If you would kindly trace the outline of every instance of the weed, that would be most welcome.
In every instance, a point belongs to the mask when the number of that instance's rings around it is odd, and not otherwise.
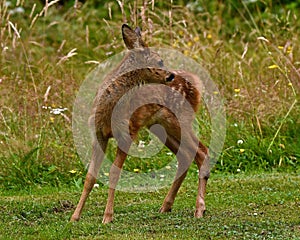
[[[71,123],[72,119],[72,105],[79,87],[88,72],[95,66],[91,63],[100,62],[123,49],[120,33],[120,25],[125,21],[133,25],[140,25],[145,33],[145,37],[151,46],[175,48],[199,62],[208,70],[212,78],[219,88],[226,105],[228,125],[224,150],[214,170],[235,173],[245,171],[299,171],[299,154],[300,150],[299,133],[299,51],[299,10],[292,4],[281,5],[270,2],[252,1],[232,1],[228,3],[197,1],[193,4],[188,1],[159,1],[126,3],[122,1],[110,2],[100,5],[95,1],[88,1],[79,8],[74,9],[73,4],[62,7],[57,7],[57,1],[51,1],[47,7],[36,1],[9,1],[5,0],[0,3],[0,140],[0,184],[8,188],[48,184],[57,185],[66,183],[80,185],[84,174],[84,167],[77,155],[72,139]],[[167,165],[170,158],[167,148],[155,158],[139,160],[132,158],[126,162],[125,169],[134,172],[146,172]],[[208,144],[210,137],[210,120],[204,106],[199,113],[198,122],[201,126],[199,135]],[[147,142],[147,134],[140,139]]]

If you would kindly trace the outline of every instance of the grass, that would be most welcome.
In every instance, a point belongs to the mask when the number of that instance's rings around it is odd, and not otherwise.
[[[115,1],[100,4],[92,0],[75,9],[70,1],[64,8],[54,4],[44,8],[40,1],[4,1],[0,2],[0,161],[1,221],[0,238],[37,238],[43,239],[56,238],[108,238],[112,237],[143,238],[185,238],[222,239],[226,238],[249,239],[299,239],[299,208],[300,138],[299,100],[300,80],[300,39],[299,2],[295,1],[291,3],[276,1],[231,1],[224,3],[217,1],[175,1],[171,4],[164,1],[152,1],[153,5],[143,5],[142,1],[129,2]],[[149,46],[173,48],[192,58],[206,69],[219,89],[219,93],[225,104],[227,120],[225,144],[219,160],[213,169],[207,197],[208,211],[205,219],[196,220],[191,217],[196,192],[195,183],[196,166],[192,166],[188,180],[182,188],[172,213],[164,215],[156,213],[167,190],[146,194],[118,193],[116,205],[116,219],[114,224],[105,226],[100,223],[107,192],[101,187],[93,193],[80,223],[71,224],[67,223],[82,188],[85,170],[74,144],[72,133],[72,109],[76,94],[87,74],[95,68],[95,63],[104,61],[124,49],[121,38],[120,26],[126,21],[132,26],[140,25]],[[151,171],[167,164],[170,158],[165,148],[157,157],[141,160],[131,157],[125,164],[125,170],[137,173]],[[198,112],[199,134],[204,143],[208,144],[211,136],[211,121],[204,105]],[[112,144],[109,156],[114,157]],[[24,12],[18,12],[17,7],[23,8]]]
[[[91,1],[75,11],[72,7],[56,8],[54,4],[45,11],[40,3],[33,4],[33,2],[20,3],[25,12],[20,14],[8,14],[16,7],[14,1],[8,9],[3,1],[1,7],[1,43],[2,49],[0,73],[1,77],[0,121],[0,182],[7,188],[17,188],[26,185],[56,185],[82,180],[85,172],[72,140],[72,105],[82,81],[95,66],[92,62],[100,62],[124,49],[121,39],[120,27],[126,18],[133,26],[139,24],[145,32],[144,36],[151,47],[172,47],[201,63],[218,87],[225,104],[227,119],[227,135],[222,153],[213,171],[220,172],[254,171],[258,169],[266,171],[286,171],[299,172],[299,160],[300,144],[298,136],[299,130],[299,58],[299,21],[297,17],[298,9],[287,5],[278,16],[278,8],[266,3],[257,3],[242,5],[232,2],[231,8],[223,8],[214,2],[207,5],[207,9],[197,10],[197,6],[186,8],[175,4],[171,5],[159,1],[155,3],[154,10],[150,5],[145,8],[144,17],[149,19],[148,23],[139,18],[140,5],[110,3],[100,6]],[[164,150],[158,157],[145,162],[139,162],[134,158],[126,163],[126,170],[138,169],[138,164],[143,172],[169,162]],[[211,134],[209,117],[204,105],[199,114],[200,138],[208,145]],[[53,114],[52,109],[65,109],[59,114]],[[133,17],[129,21],[129,12]],[[228,22],[220,20],[228,18]]]
[[[232,176],[228,175],[213,175],[208,185],[208,193],[206,198],[207,210],[205,217],[201,219],[193,219],[196,191],[197,177],[195,172],[190,171],[176,199],[172,212],[163,215],[157,212],[168,189],[165,189],[151,193],[134,193],[117,192],[115,207],[115,221],[111,224],[105,225],[101,224],[107,193],[105,188],[94,189],[85,207],[81,221],[74,223],[67,223],[70,217],[80,194],[80,189],[63,187],[57,188],[52,187],[28,189],[20,192],[10,191],[5,191],[1,193],[0,235],[1,239],[133,239],[254,239],[300,239],[299,207],[300,208],[299,176],[292,174],[258,174],[254,175],[244,174]]]

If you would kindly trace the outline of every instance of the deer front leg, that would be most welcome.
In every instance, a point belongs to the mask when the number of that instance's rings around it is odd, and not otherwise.
[[[106,208],[104,214],[102,223],[106,224],[107,223],[111,222],[113,220],[113,216],[114,210],[113,212],[114,203],[115,189],[117,185],[123,165],[127,155],[128,150],[125,152],[118,148],[116,158],[111,167],[109,175],[109,185],[108,198]]]
[[[101,144],[96,141],[94,141],[93,145],[92,154],[92,158],[84,184],[84,188],[78,204],[70,220],[71,222],[78,221],[80,218],[83,208],[88,197],[93,187],[96,182],[97,175],[103,159],[104,157],[104,152],[106,148],[107,144],[107,141],[101,142]]]

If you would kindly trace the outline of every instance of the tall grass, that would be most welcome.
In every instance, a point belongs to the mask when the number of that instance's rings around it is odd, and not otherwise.
[[[0,41],[1,45],[0,70],[0,177],[1,185],[11,188],[34,184],[61,184],[79,181],[82,177],[84,170],[72,141],[71,122],[73,101],[81,83],[87,74],[94,66],[93,61],[101,61],[123,49],[120,32],[120,27],[123,22],[141,26],[145,37],[150,46],[175,48],[199,62],[206,68],[217,85],[226,103],[228,124],[225,147],[214,171],[230,172],[268,170],[288,170],[299,171],[300,144],[299,139],[299,92],[300,86],[299,37],[299,10],[296,8],[259,2],[237,5],[234,1],[228,4],[213,1],[206,5],[201,1],[187,4],[183,1],[168,3],[161,1],[123,3],[123,1],[107,2],[103,5],[99,5],[94,1],[87,1],[81,8],[67,7],[57,7],[57,1],[53,1],[46,7],[35,1],[19,1],[8,6],[8,1],[4,0],[0,4]],[[204,140],[208,142],[209,136],[209,120],[203,110],[199,116],[204,126],[201,133]],[[151,164],[140,162],[142,171],[157,167],[156,159],[151,159]],[[136,161],[129,161],[125,169],[132,170],[138,168]],[[17,7],[24,8],[24,13],[16,11]],[[58,114],[54,114],[53,109],[60,109]]]

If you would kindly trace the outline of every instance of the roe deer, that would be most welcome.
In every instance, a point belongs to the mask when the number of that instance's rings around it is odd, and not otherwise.
[[[93,113],[90,118],[89,123],[93,129],[94,139],[92,146],[92,156],[81,197],[75,211],[71,217],[71,221],[78,221],[87,198],[95,183],[98,172],[103,159],[109,138],[113,137],[117,138],[117,153],[109,174],[109,187],[107,203],[102,223],[108,223],[112,221],[115,188],[121,172],[122,167],[133,139],[137,138],[138,131],[143,127],[147,127],[177,156],[178,166],[175,179],[161,207],[159,212],[170,212],[177,193],[187,173],[188,168],[194,158],[199,170],[199,178],[195,217],[202,217],[205,210],[204,198],[206,189],[206,184],[209,177],[209,161],[208,150],[193,133],[192,126],[194,115],[200,103],[201,98],[199,89],[200,79],[192,73],[176,70],[170,72],[164,68],[162,60],[157,53],[151,52],[141,37],[140,29],[132,30],[127,24],[122,25],[122,34],[126,47],[130,50],[115,70],[107,76],[99,88],[94,101]],[[116,118],[114,118],[114,109],[118,104],[122,102],[121,106]],[[132,91],[134,96],[121,102],[123,96]],[[163,135],[154,125],[160,124],[165,130]],[[113,131],[112,117],[115,119],[116,130]],[[145,99],[150,101],[142,105]],[[132,114],[127,113],[132,109],[134,110]],[[135,94],[133,90],[137,88],[139,89]],[[123,133],[129,131],[129,135]]]

